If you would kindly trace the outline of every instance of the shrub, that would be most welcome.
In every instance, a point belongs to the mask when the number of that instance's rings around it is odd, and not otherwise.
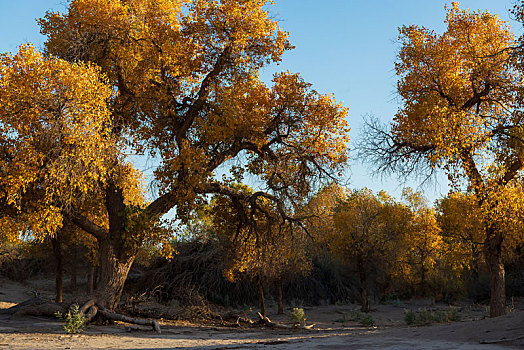
[[[303,308],[293,308],[290,316],[291,316],[292,321],[296,324],[304,324],[306,319],[306,316],[304,311]]]
[[[358,322],[363,326],[367,327],[371,327],[375,325],[374,321],[371,315],[369,314],[353,310],[355,311],[351,311],[347,320],[348,321],[353,321]],[[342,321],[341,319],[342,323],[346,321],[346,315],[345,313]]]
[[[73,334],[80,333],[84,330],[85,324],[85,315],[79,310],[79,306],[76,304],[72,305],[67,314],[63,315],[59,312],[56,313],[56,316],[64,322],[63,329],[69,334]]]
[[[417,319],[417,315],[414,311],[410,310],[404,310],[404,319],[406,323],[406,324],[411,325],[415,324]]]
[[[427,325],[433,323],[453,322],[460,321],[460,316],[456,308],[450,308],[446,310],[433,311],[429,310],[420,310],[416,311],[408,310],[404,310],[404,321],[409,325]]]
[[[371,315],[364,313],[362,313],[359,320],[361,325],[367,327],[373,327],[375,324],[373,319]]]

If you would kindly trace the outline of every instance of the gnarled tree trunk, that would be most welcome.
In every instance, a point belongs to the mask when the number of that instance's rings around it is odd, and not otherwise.
[[[131,266],[135,258],[135,254],[127,254],[124,252],[118,252],[110,240],[102,240],[100,243],[100,279],[97,287],[94,292],[94,298],[98,307],[105,309],[114,310],[120,300],[123,290],[124,284]]]
[[[487,239],[484,246],[486,262],[489,270],[490,278],[490,317],[495,317],[503,315],[506,313],[506,301],[505,278],[505,273],[502,255],[502,249],[503,235],[488,227],[487,234]]]

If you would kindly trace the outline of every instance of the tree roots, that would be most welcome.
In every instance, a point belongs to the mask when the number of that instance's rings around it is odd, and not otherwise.
[[[23,302],[4,310],[1,310],[1,313],[10,314],[12,318],[16,318],[29,315],[34,316],[44,316],[55,317],[57,313],[66,314],[71,305],[62,303],[61,304],[55,303],[39,297],[36,297]],[[85,314],[86,318],[85,323],[88,324],[92,322],[98,314],[104,319],[115,321],[120,321],[133,324],[151,326],[154,331],[161,333],[160,327],[157,321],[148,319],[133,318],[107,310],[98,306],[95,299],[90,299],[82,305],[79,311]]]

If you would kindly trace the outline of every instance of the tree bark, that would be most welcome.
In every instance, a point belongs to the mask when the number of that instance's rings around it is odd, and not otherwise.
[[[100,265],[99,269],[100,273],[100,278],[97,289],[94,292],[97,306],[102,309],[114,310],[120,300],[123,290],[124,284],[131,266],[134,260],[135,256],[134,254],[118,254],[110,240],[102,240],[100,243]]]
[[[72,248],[73,255],[71,261],[71,271],[70,288],[73,298],[76,298],[77,294],[77,265],[78,261],[77,256],[78,252],[78,248],[75,244]]]
[[[490,276],[490,317],[495,317],[503,315],[506,313],[506,301],[505,278],[505,273],[502,255],[502,247],[503,235],[492,229],[488,228],[487,236],[488,238],[485,244],[485,257]]]
[[[360,295],[361,311],[366,313],[370,311],[370,307],[368,299],[366,286],[367,282],[367,272],[365,268],[365,264],[363,260],[359,258],[357,264],[359,277],[360,287]]]
[[[278,309],[277,314],[281,315],[284,313],[283,308],[282,288],[282,284],[280,280],[279,280],[275,282],[275,285],[277,296]]]
[[[89,269],[88,278],[88,294],[91,295],[93,294],[95,287],[95,266],[91,265],[90,265]]]
[[[147,325],[152,327],[157,333],[161,333],[161,330],[159,324],[154,320],[134,318],[119,314],[117,314],[108,310],[99,310],[99,313],[106,318],[112,320],[120,321],[130,323],[141,325]]]
[[[266,316],[266,312],[265,303],[263,286],[260,277],[258,277],[257,280],[257,284],[259,296],[260,305],[261,313],[264,317]]]
[[[420,263],[421,269],[421,280],[420,278],[421,296],[423,297],[427,297],[428,295],[428,291],[426,279],[426,274],[427,270],[425,265],[426,255],[427,254],[421,253]]]
[[[108,214],[109,228],[105,235],[98,238],[99,254],[99,280],[96,288],[94,292],[94,298],[99,309],[106,309],[113,311],[120,300],[126,278],[136,255],[136,247],[128,246],[124,236],[131,234],[126,231],[126,220],[123,190],[110,181],[109,182],[106,191],[106,206]]]
[[[59,235],[57,232],[56,236],[51,239],[52,244],[56,262],[55,279],[55,285],[56,295],[55,299],[56,303],[61,303],[63,295],[63,263],[62,258],[61,243],[59,239]]]

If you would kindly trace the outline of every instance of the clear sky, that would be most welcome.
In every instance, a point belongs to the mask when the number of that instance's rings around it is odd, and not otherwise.
[[[391,120],[398,106],[395,91],[396,77],[393,68],[398,47],[397,40],[397,28],[405,24],[418,24],[442,33],[444,27],[444,6],[452,1],[436,0],[274,0],[275,4],[269,10],[279,21],[282,28],[289,32],[291,41],[297,48],[285,54],[283,62],[279,65],[264,69],[261,76],[268,81],[275,71],[287,70],[300,73],[320,93],[332,93],[350,109],[349,121],[352,127],[351,140],[356,140],[364,115],[374,115],[385,122]],[[31,42],[38,48],[42,46],[43,38],[40,34],[35,19],[43,16],[46,10],[64,11],[66,0],[0,0],[0,52],[14,52],[21,43]],[[396,178],[381,179],[373,175],[373,168],[362,164],[353,158],[350,168],[349,180],[352,187],[368,187],[376,191],[383,189],[398,197],[403,187]],[[508,10],[513,6],[515,0],[469,0],[460,2],[460,8],[487,10],[510,22],[515,32],[519,35],[522,31],[520,25],[511,20]],[[422,189],[431,201],[448,192],[445,177],[439,176],[437,184]],[[418,182],[412,181],[407,184],[417,189]]]

